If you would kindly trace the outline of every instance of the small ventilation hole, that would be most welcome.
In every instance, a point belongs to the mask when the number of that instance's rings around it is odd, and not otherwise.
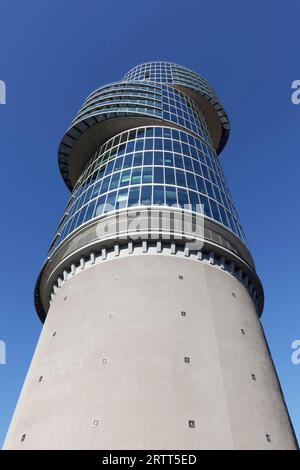
[[[56,336],[56,332],[55,330],[52,334],[52,337]]]
[[[256,381],[256,375],[255,374],[251,374],[252,380]]]
[[[188,422],[189,428],[195,428],[195,421],[193,420],[189,420]]]
[[[183,280],[183,275],[180,275],[178,276],[180,280]]]
[[[271,436],[268,434],[266,434],[266,440],[269,442],[271,442]]]
[[[40,376],[39,378],[39,382],[41,382],[43,380],[43,376]]]
[[[99,420],[93,420],[93,424],[94,426],[98,426],[99,422]]]
[[[246,334],[244,329],[242,327],[241,329],[241,334],[244,335]]]
[[[25,440],[26,436],[26,434],[23,434],[21,438],[21,442],[23,442]]]
[[[190,363],[190,358],[188,357],[184,357],[184,362],[186,363]]]
[[[64,301],[67,300],[67,296],[66,295],[63,299]]]
[[[181,316],[185,316],[184,317],[186,316],[186,312],[185,311],[181,311]]]
[[[236,295],[233,291],[232,293],[232,297],[234,297],[235,299]]]

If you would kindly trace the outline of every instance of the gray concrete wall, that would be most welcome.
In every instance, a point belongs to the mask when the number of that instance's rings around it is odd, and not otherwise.
[[[93,265],[63,284],[54,297],[4,445],[5,449],[269,449],[296,449],[296,444],[279,386],[252,300],[244,286],[230,274],[201,261],[161,255],[134,255]],[[189,421],[195,421],[195,428],[189,427]],[[21,443],[22,434],[26,434],[25,440]],[[270,435],[271,442],[267,441],[266,434]]]

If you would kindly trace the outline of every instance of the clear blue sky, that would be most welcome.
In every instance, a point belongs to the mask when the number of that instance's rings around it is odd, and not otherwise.
[[[1,201],[1,253],[0,338],[7,343],[7,365],[0,365],[0,445],[4,437],[41,329],[33,304],[33,290],[35,281],[68,196],[68,192],[58,172],[57,151],[59,140],[87,94],[100,85],[120,79],[127,70],[138,63],[150,60],[167,60],[187,66],[207,78],[215,88],[231,119],[231,137],[220,157],[265,290],[266,302],[262,320],[296,431],[300,439],[300,410],[299,405],[300,367],[291,363],[291,341],[300,339],[299,264],[299,184],[300,166],[299,141],[300,105],[291,105],[291,81],[300,79],[299,60],[299,29],[300,5],[298,1],[281,2],[254,0],[247,2],[236,1],[164,0],[138,1],[134,0],[107,2],[96,0],[2,0],[0,8],[0,78],[7,84],[7,104],[0,107]]]

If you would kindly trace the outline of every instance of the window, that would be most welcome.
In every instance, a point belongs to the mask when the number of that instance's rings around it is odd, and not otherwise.
[[[180,207],[184,208],[189,209],[188,207],[189,203],[188,194],[186,190],[184,189],[178,188],[178,202]]]
[[[131,177],[131,183],[132,185],[136,184],[140,184],[141,180],[141,168],[136,168],[138,169],[133,169]]]
[[[164,187],[162,186],[154,186],[153,191],[153,204],[159,205],[163,205],[165,203],[164,198]]]
[[[184,172],[180,170],[176,170],[176,177],[177,185],[180,186],[186,187],[186,183],[185,174]]]
[[[118,195],[116,201],[116,209],[121,209],[125,207],[126,207],[128,195],[128,189],[126,189],[118,192]]]
[[[137,205],[139,202],[139,198],[140,188],[138,187],[139,188],[134,188],[130,189],[130,191],[128,201],[128,206],[130,206]]]
[[[152,190],[152,186],[143,186],[141,190],[141,204],[145,205],[149,205],[151,204]]]
[[[143,171],[143,175],[142,182],[145,183],[151,183],[152,181],[152,167],[144,167]]]
[[[176,193],[176,189],[173,187],[166,186],[166,204],[170,206],[172,206],[176,204],[177,202]]]
[[[175,185],[175,177],[174,170],[171,168],[165,168],[165,182],[168,184]]]

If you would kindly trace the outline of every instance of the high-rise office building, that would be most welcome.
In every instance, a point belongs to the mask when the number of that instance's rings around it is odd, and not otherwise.
[[[229,124],[227,115],[209,83],[197,74],[179,65],[166,62],[151,62],[133,67],[121,81],[100,87],[88,96],[62,140],[59,149],[59,168],[71,194],[37,282],[35,292],[36,309],[44,325],[4,446],[10,449],[296,449],[297,444],[259,318],[263,308],[263,291],[230,193],[218,157],[228,138]]]

